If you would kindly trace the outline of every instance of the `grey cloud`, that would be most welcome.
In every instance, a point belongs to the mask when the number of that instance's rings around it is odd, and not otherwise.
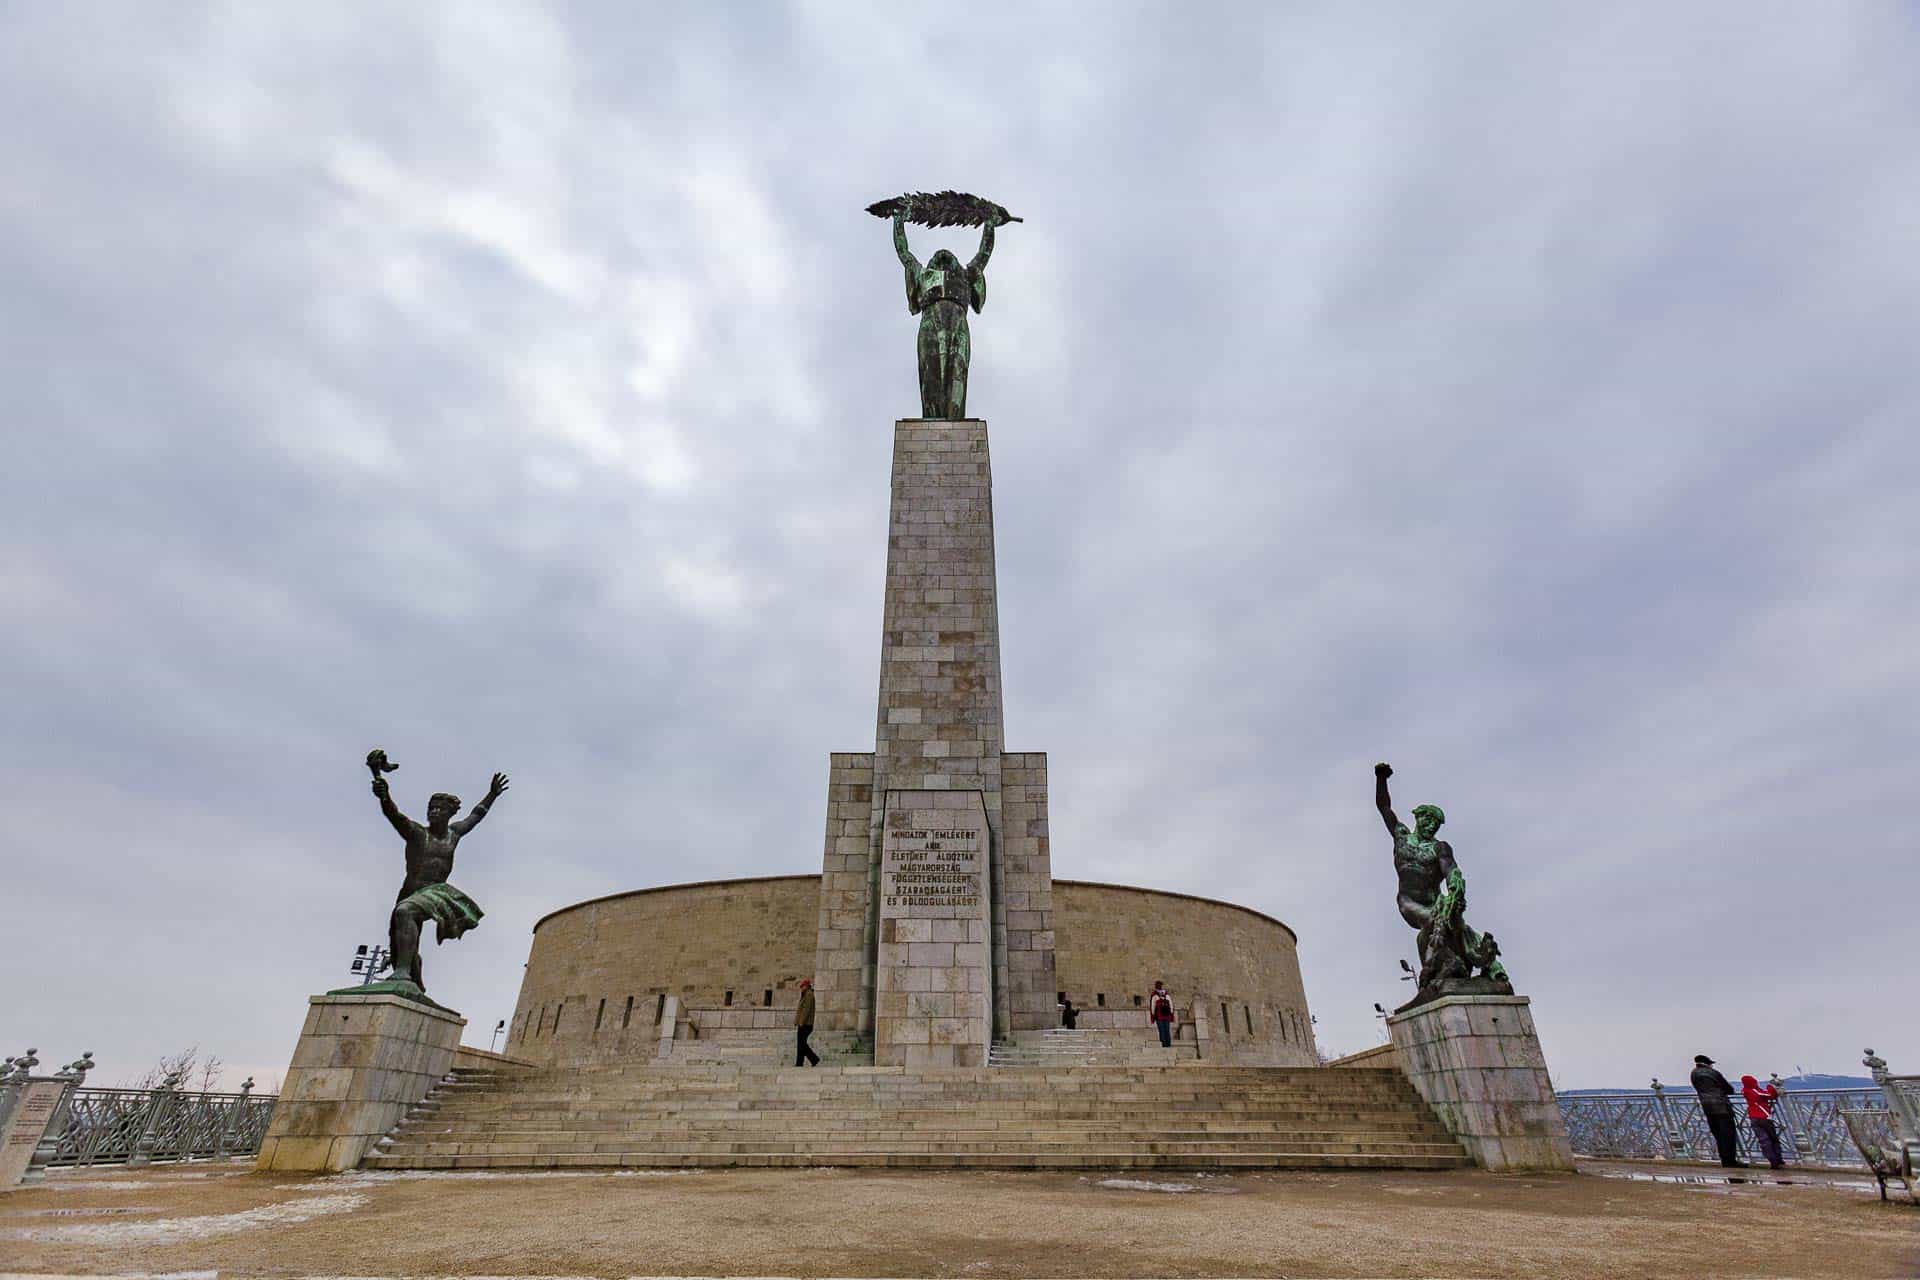
[[[0,503],[0,667],[13,677],[0,792],[10,884],[0,923],[33,976],[0,999],[0,1037],[97,1052],[113,1074],[194,1040],[255,1071],[281,1069],[305,996],[381,930],[394,869],[356,760],[375,742],[394,752],[403,805],[509,768],[517,786],[462,858],[460,880],[490,911],[483,929],[428,959],[436,989],[483,1028],[510,1009],[531,923],[553,905],[647,883],[816,868],[826,753],[871,742],[889,420],[914,408],[909,322],[881,227],[860,206],[904,186],[974,186],[1028,217],[1004,236],[976,340],[975,408],[993,423],[1010,747],[1052,752],[1056,871],[1230,897],[1295,924],[1324,1044],[1359,1048],[1409,946],[1367,791],[1372,760],[1394,759],[1406,799],[1443,802],[1485,926],[1501,934],[1564,1085],[1634,1083],[1701,1050],[1755,1067],[1847,1069],[1861,1044],[1920,1061],[1911,1021],[1888,1016],[1863,922],[1913,880],[1898,814],[1917,692],[1912,421],[1914,34],[1898,9],[1708,7],[1573,16],[1514,5],[1375,18],[1347,7],[1159,12],[678,11],[624,6],[281,10],[212,6],[157,23],[87,6],[12,11],[0,33],[0,369],[12,394]]]

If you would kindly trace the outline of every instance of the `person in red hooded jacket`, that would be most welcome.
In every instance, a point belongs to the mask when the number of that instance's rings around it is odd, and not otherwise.
[[[1779,1097],[1779,1089],[1770,1082],[1762,1087],[1753,1075],[1743,1075],[1741,1092],[1746,1100],[1749,1124],[1761,1149],[1771,1168],[1778,1170],[1784,1166],[1773,1113]]]

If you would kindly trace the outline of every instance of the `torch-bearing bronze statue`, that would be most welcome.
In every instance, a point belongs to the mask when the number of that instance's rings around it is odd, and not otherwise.
[[[393,802],[385,775],[399,768],[377,747],[365,759],[373,778],[372,790],[386,819],[405,842],[406,874],[390,918],[389,947],[393,975],[386,981],[340,991],[345,994],[382,992],[424,998],[424,984],[419,947],[422,924],[429,919],[436,924],[436,944],[460,937],[479,923],[484,913],[473,900],[448,882],[458,842],[486,817],[493,803],[510,787],[505,773],[494,773],[487,795],[461,820],[453,821],[462,806],[458,796],[436,792],[428,800],[427,823],[423,825],[405,816]]]

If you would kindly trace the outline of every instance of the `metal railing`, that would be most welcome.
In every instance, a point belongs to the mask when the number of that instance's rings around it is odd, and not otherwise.
[[[1655,1079],[1649,1091],[1558,1096],[1557,1100],[1576,1155],[1639,1159],[1664,1159],[1718,1163],[1718,1152],[1697,1095],[1689,1087],[1666,1087]],[[1870,1085],[1850,1089],[1782,1089],[1774,1116],[1783,1158],[1787,1163],[1861,1169],[1868,1167],[1848,1134],[1841,1110],[1872,1111],[1884,1118],[1885,1136],[1891,1142],[1895,1130],[1882,1087]],[[1740,1158],[1751,1163],[1765,1163],[1738,1098],[1735,1105]]]
[[[145,1165],[155,1163],[221,1159],[258,1154],[277,1096],[253,1094],[251,1078],[235,1093],[182,1091],[178,1077],[171,1077],[152,1089],[96,1088],[72,1083],[61,1097],[33,1163],[37,1168],[105,1164]]]

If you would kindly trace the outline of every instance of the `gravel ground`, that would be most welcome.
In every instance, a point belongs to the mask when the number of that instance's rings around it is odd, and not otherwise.
[[[245,1276],[962,1276],[966,1277],[1327,1276],[1675,1277],[1786,1276],[1867,1278],[1920,1276],[1920,1207],[1882,1203],[1855,1178],[1737,1185],[1640,1181],[1618,1176],[1503,1176],[1480,1173],[1270,1173],[1166,1176],[817,1170],[589,1173],[357,1174],[304,1178],[204,1166],[179,1170],[82,1172],[0,1196],[0,1271],[124,1275],[203,1271]],[[1634,1166],[1591,1166],[1607,1174],[1633,1173]]]

